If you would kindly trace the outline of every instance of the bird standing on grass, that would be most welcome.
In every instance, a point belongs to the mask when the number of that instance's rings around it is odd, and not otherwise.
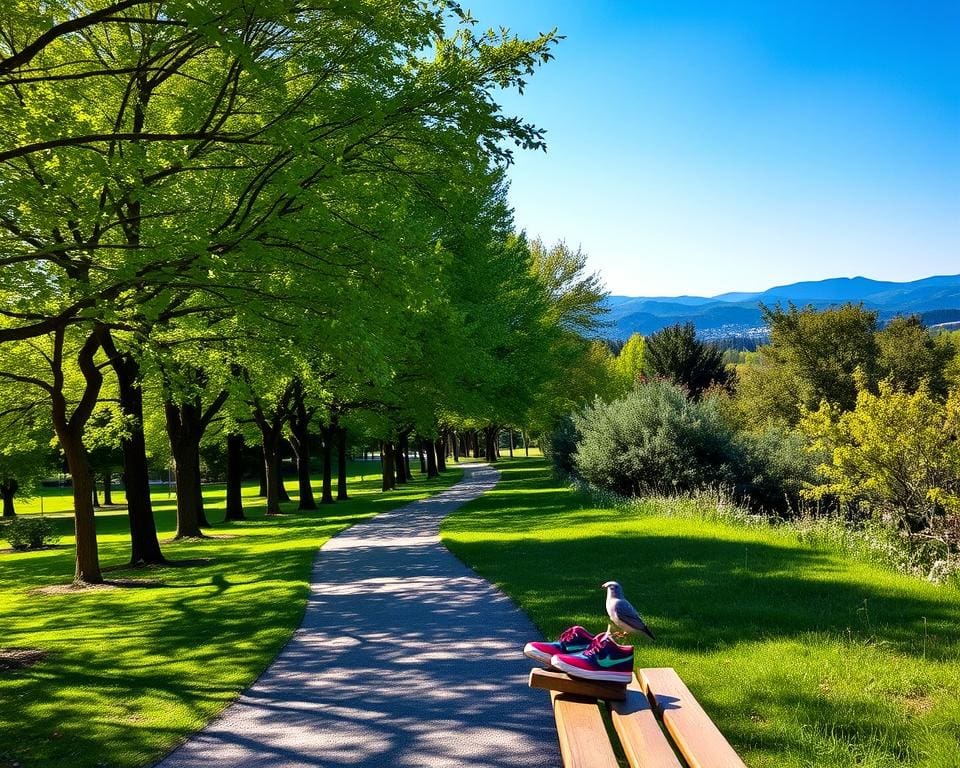
[[[655,640],[654,634],[649,628],[636,610],[624,597],[621,585],[615,581],[608,581],[600,585],[607,590],[606,609],[610,622],[607,633],[614,637],[623,637],[631,633],[640,632]],[[611,628],[615,625],[620,628],[623,632],[613,632]]]

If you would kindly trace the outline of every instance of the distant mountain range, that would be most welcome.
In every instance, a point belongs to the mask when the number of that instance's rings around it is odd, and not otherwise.
[[[868,308],[878,310],[882,322],[898,315],[920,314],[928,325],[954,325],[960,321],[960,275],[931,277],[904,283],[874,280],[863,277],[826,279],[779,286],[757,293],[732,292],[710,297],[687,296],[669,297],[640,297],[612,296],[608,298],[610,328],[607,335],[624,339],[636,332],[648,334],[679,322],[693,322],[702,338],[710,339],[733,338],[763,338],[767,332],[762,320],[759,305],[792,304],[823,308],[848,302],[861,303]]]

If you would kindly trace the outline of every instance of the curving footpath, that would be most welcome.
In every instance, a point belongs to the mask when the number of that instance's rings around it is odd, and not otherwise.
[[[439,543],[439,525],[446,515],[495,486],[500,474],[485,465],[467,465],[463,481],[444,492],[360,523],[327,542],[319,552],[312,573],[312,591],[301,627],[259,679],[217,718],[159,763],[158,768],[234,767],[239,768],[289,768],[359,766],[366,768],[474,766],[484,768],[557,766],[559,759],[548,696],[525,686],[530,664],[522,655],[523,643],[538,636],[532,624],[503,594],[460,562]]]

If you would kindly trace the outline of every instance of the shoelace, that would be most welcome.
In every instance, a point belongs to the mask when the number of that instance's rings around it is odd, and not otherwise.
[[[568,643],[573,640],[577,639],[577,627],[570,627],[562,632],[559,638],[559,642],[564,643]]]
[[[589,647],[584,651],[582,652],[584,656],[592,656],[597,654],[606,643],[608,639],[603,633],[595,637],[591,642]]]

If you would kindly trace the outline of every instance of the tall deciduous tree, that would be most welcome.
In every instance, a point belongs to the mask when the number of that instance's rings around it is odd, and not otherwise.
[[[815,410],[823,400],[844,410],[851,410],[856,403],[859,376],[869,389],[874,387],[877,379],[878,346],[876,338],[877,313],[857,305],[848,304],[841,307],[819,311],[811,307],[800,309],[792,305],[786,307],[762,307],[764,318],[771,330],[770,344],[762,351],[772,364],[782,367],[787,375],[796,382],[800,401],[797,405],[793,423],[800,417],[799,405]]]

